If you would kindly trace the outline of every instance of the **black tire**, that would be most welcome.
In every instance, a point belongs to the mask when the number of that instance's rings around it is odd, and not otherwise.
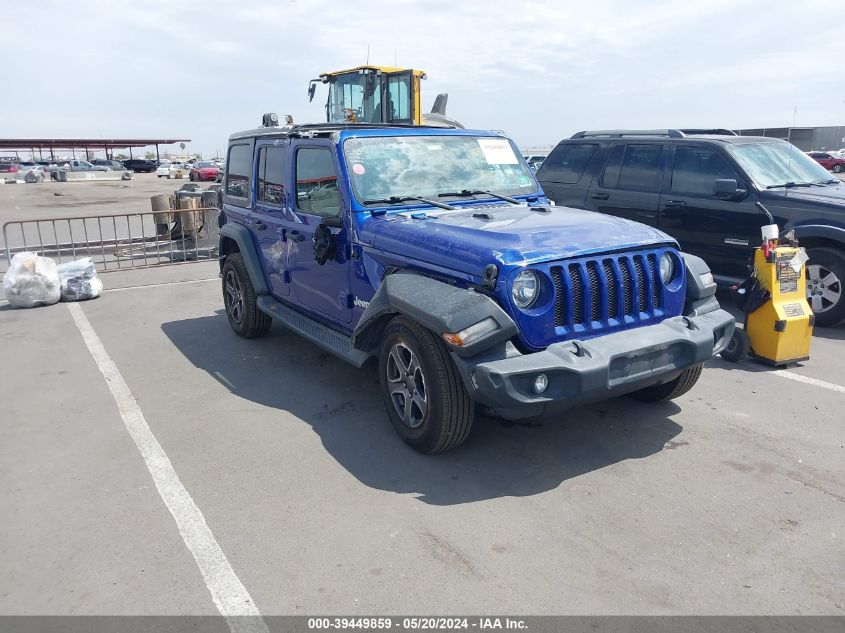
[[[189,173],[189,180],[193,182],[194,181],[196,180],[195,175],[193,173]]]
[[[840,173],[844,171],[845,169],[842,165],[835,165],[832,169],[833,172],[836,173]]]
[[[632,398],[643,402],[652,403],[664,402],[678,397],[688,392],[695,385],[702,373],[703,365],[699,363],[683,370],[679,376],[668,382],[636,391],[629,394]]]
[[[256,295],[241,253],[233,253],[226,258],[222,271],[222,289],[226,314],[233,331],[243,338],[257,338],[265,335],[270,329],[272,322],[271,317],[257,309]]]
[[[751,348],[750,340],[743,328],[736,327],[733,334],[726,347],[720,354],[721,358],[730,362],[739,362],[745,359],[750,352]]]
[[[405,442],[419,452],[430,454],[454,448],[464,442],[470,433],[474,419],[474,404],[442,341],[430,331],[403,317],[396,317],[387,326],[383,334],[379,365],[379,373],[385,407],[395,429]],[[403,392],[413,394],[408,406]],[[419,402],[423,402],[425,410],[420,407]]]
[[[132,178],[132,174],[130,172],[126,171],[121,176],[121,180],[126,181],[130,180]]]
[[[809,259],[806,270],[808,287],[807,292],[807,299],[815,315],[815,324],[819,326],[834,326],[845,319],[845,252],[834,248],[826,247],[808,248],[807,252]],[[838,300],[831,302],[827,298],[823,299],[819,294],[814,306],[815,296],[811,295],[812,292],[820,292],[824,290],[831,291],[835,291],[838,295]],[[823,290],[813,278],[814,274],[820,281],[829,276],[823,272],[833,273],[836,279],[835,283],[827,285]],[[821,302],[823,309],[817,309]]]

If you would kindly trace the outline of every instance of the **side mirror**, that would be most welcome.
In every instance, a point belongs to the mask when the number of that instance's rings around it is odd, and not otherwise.
[[[340,218],[326,218],[317,228],[313,236],[313,244],[315,259],[319,265],[324,265],[327,261],[332,260],[337,256],[337,244],[336,239],[329,229],[329,225],[328,220],[340,220]]]
[[[728,200],[738,200],[743,198],[748,192],[744,189],[738,188],[737,181],[734,179],[716,179],[714,185],[714,196],[721,199]]]
[[[315,94],[316,89],[316,85],[315,80],[312,80],[310,84],[309,85],[307,92],[309,99],[310,103],[313,99]]]

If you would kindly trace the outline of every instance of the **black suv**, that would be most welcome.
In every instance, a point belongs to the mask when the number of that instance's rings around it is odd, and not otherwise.
[[[792,230],[808,252],[807,295],[819,325],[833,325],[845,319],[845,185],[792,144],[773,138],[738,136],[728,130],[616,130],[580,132],[559,143],[536,174],[550,200],[561,206],[580,208],[635,220],[661,229],[679,241],[683,251],[705,259],[720,284],[735,284],[747,276],[751,252],[761,242],[760,226],[769,222],[755,203],[761,201],[772,214],[782,232]]]
[[[137,173],[150,173],[155,172],[159,165],[159,161],[156,161],[144,159],[130,159],[123,161],[123,167]]]

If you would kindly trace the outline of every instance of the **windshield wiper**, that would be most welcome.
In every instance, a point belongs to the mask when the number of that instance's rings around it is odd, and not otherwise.
[[[447,210],[455,210],[455,207],[449,205],[438,201],[416,196],[391,196],[387,198],[366,200],[361,203],[365,205],[372,204],[398,204],[413,201],[418,201],[440,208]]]
[[[514,204],[519,205],[523,204],[517,199],[492,192],[483,190],[471,190],[465,189],[458,192],[446,192],[438,194],[438,197],[448,197],[452,196],[457,197],[468,197],[478,195],[486,195]]]
[[[796,187],[805,187],[812,186],[813,183],[801,182],[802,183],[790,182],[780,184],[767,186],[766,189],[780,188],[783,187],[787,188]]]

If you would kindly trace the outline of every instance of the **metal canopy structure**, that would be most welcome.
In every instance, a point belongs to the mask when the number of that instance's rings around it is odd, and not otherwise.
[[[131,158],[133,148],[156,146],[156,157],[159,158],[159,146],[180,143],[189,143],[192,139],[138,139],[104,138],[92,139],[81,138],[79,139],[0,139],[0,151],[25,151],[34,154],[37,150],[42,159],[45,151],[49,151],[49,156],[54,159],[56,150],[71,150],[74,156],[77,149],[86,151],[86,155],[91,151],[105,151],[107,157],[111,158],[114,149],[128,149]]]

